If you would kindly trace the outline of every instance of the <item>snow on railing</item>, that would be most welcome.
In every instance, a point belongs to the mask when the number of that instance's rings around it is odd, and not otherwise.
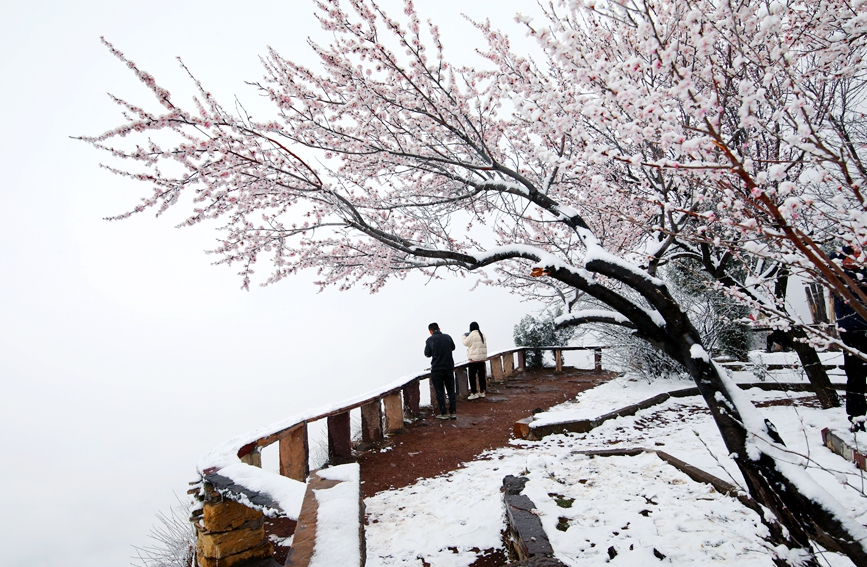
[[[265,516],[286,518],[297,522],[305,494],[310,458],[308,428],[311,423],[326,419],[328,463],[333,465],[352,461],[351,411],[361,409],[361,444],[372,446],[403,429],[405,418],[418,416],[420,407],[420,382],[426,379],[431,387],[429,371],[402,377],[377,389],[335,404],[309,410],[228,440],[203,455],[197,465],[200,480],[190,492],[200,504],[193,512],[192,518],[198,533],[198,562],[201,567],[226,566],[234,559],[241,561],[270,557],[274,552],[262,526]],[[543,346],[516,348],[495,353],[487,357],[493,382],[502,382],[515,372],[525,370],[525,351],[553,351],[556,372],[562,371],[562,351],[586,350],[594,352],[594,368],[601,371],[601,346]],[[274,443],[279,443],[279,474],[261,469],[261,450]],[[469,362],[463,362],[455,366],[456,394],[464,398],[469,392],[467,368]],[[244,522],[213,520],[219,514],[242,517]],[[238,504],[249,512],[238,512]]]

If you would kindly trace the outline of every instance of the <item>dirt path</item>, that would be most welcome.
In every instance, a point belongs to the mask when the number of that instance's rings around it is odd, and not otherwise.
[[[360,454],[357,460],[360,464],[363,496],[367,498],[383,490],[408,486],[419,478],[430,478],[456,469],[459,464],[473,459],[485,450],[506,446],[511,438],[514,422],[532,414],[534,409],[546,409],[574,397],[579,393],[613,377],[612,373],[590,371],[564,367],[564,372],[556,376],[551,368],[517,373],[501,384],[489,384],[486,398],[471,401],[459,400],[457,408],[458,419],[445,421],[435,419],[429,408],[423,408],[421,418],[406,426],[407,432],[393,437],[385,442],[381,448]]]

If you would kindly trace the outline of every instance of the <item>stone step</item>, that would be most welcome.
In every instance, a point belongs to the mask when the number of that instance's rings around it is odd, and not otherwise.
[[[853,447],[852,434],[847,432],[835,431],[828,428],[823,428],[822,433],[823,444],[836,454],[853,463],[862,470],[867,470],[867,457],[855,447]],[[867,440],[867,434],[863,435]],[[845,436],[850,439],[844,439]]]

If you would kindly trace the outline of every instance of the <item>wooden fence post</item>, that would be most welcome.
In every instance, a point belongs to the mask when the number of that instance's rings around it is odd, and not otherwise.
[[[520,349],[517,353],[518,363],[517,369],[520,371],[524,371],[525,369],[525,351]]]
[[[562,373],[563,369],[562,356],[562,351],[558,349],[554,351],[556,367],[555,372],[558,373]]]
[[[383,403],[385,410],[385,435],[389,435],[404,429],[404,424],[403,405],[400,393],[384,396]]]
[[[344,412],[327,417],[328,441],[328,460],[330,464],[342,464],[352,460],[351,445],[350,416],[349,412]]]
[[[280,474],[298,481],[305,482],[309,471],[309,448],[306,421],[293,429],[286,435],[279,440],[279,461]]]
[[[503,355],[504,376],[507,378],[514,374],[514,357],[512,351]]]
[[[362,443],[369,444],[375,443],[383,439],[381,400],[377,399],[371,403],[361,406],[361,415]]]
[[[457,396],[463,398],[467,396],[469,392],[468,381],[468,370],[467,366],[460,366],[455,369],[455,390]]]
[[[438,410],[436,398],[436,393],[433,382],[432,376],[428,374],[428,379],[430,399],[431,406],[435,412],[432,413],[438,413]]]
[[[241,462],[260,468],[262,467],[261,457],[261,453],[258,447],[254,447],[253,449],[241,457],[240,458]]]
[[[417,379],[403,386],[403,391],[404,411],[407,416],[415,417],[419,415],[420,399],[420,393],[419,380]]]
[[[499,355],[494,357],[490,358],[492,381],[497,383],[501,383],[504,381],[502,359]]]
[[[602,349],[597,347],[594,351],[594,370],[598,372],[602,370]]]

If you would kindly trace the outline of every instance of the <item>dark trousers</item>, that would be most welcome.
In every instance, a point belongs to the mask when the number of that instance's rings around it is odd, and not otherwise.
[[[455,375],[453,370],[451,371],[431,371],[431,378],[435,392],[437,404],[439,408],[440,414],[446,414],[445,394],[444,390],[448,393],[449,409],[449,413],[454,414],[456,411]]]
[[[477,393],[476,376],[478,377],[478,387],[479,391],[484,392],[486,391],[486,365],[484,361],[476,362],[470,363],[467,367],[468,370],[469,386],[472,393]]]
[[[865,403],[865,384],[867,384],[867,362],[844,351],[844,367],[847,378],[846,399],[846,412],[849,417],[861,416],[867,414],[867,403]],[[843,331],[839,333],[841,338],[846,345],[867,354],[867,331]]]

